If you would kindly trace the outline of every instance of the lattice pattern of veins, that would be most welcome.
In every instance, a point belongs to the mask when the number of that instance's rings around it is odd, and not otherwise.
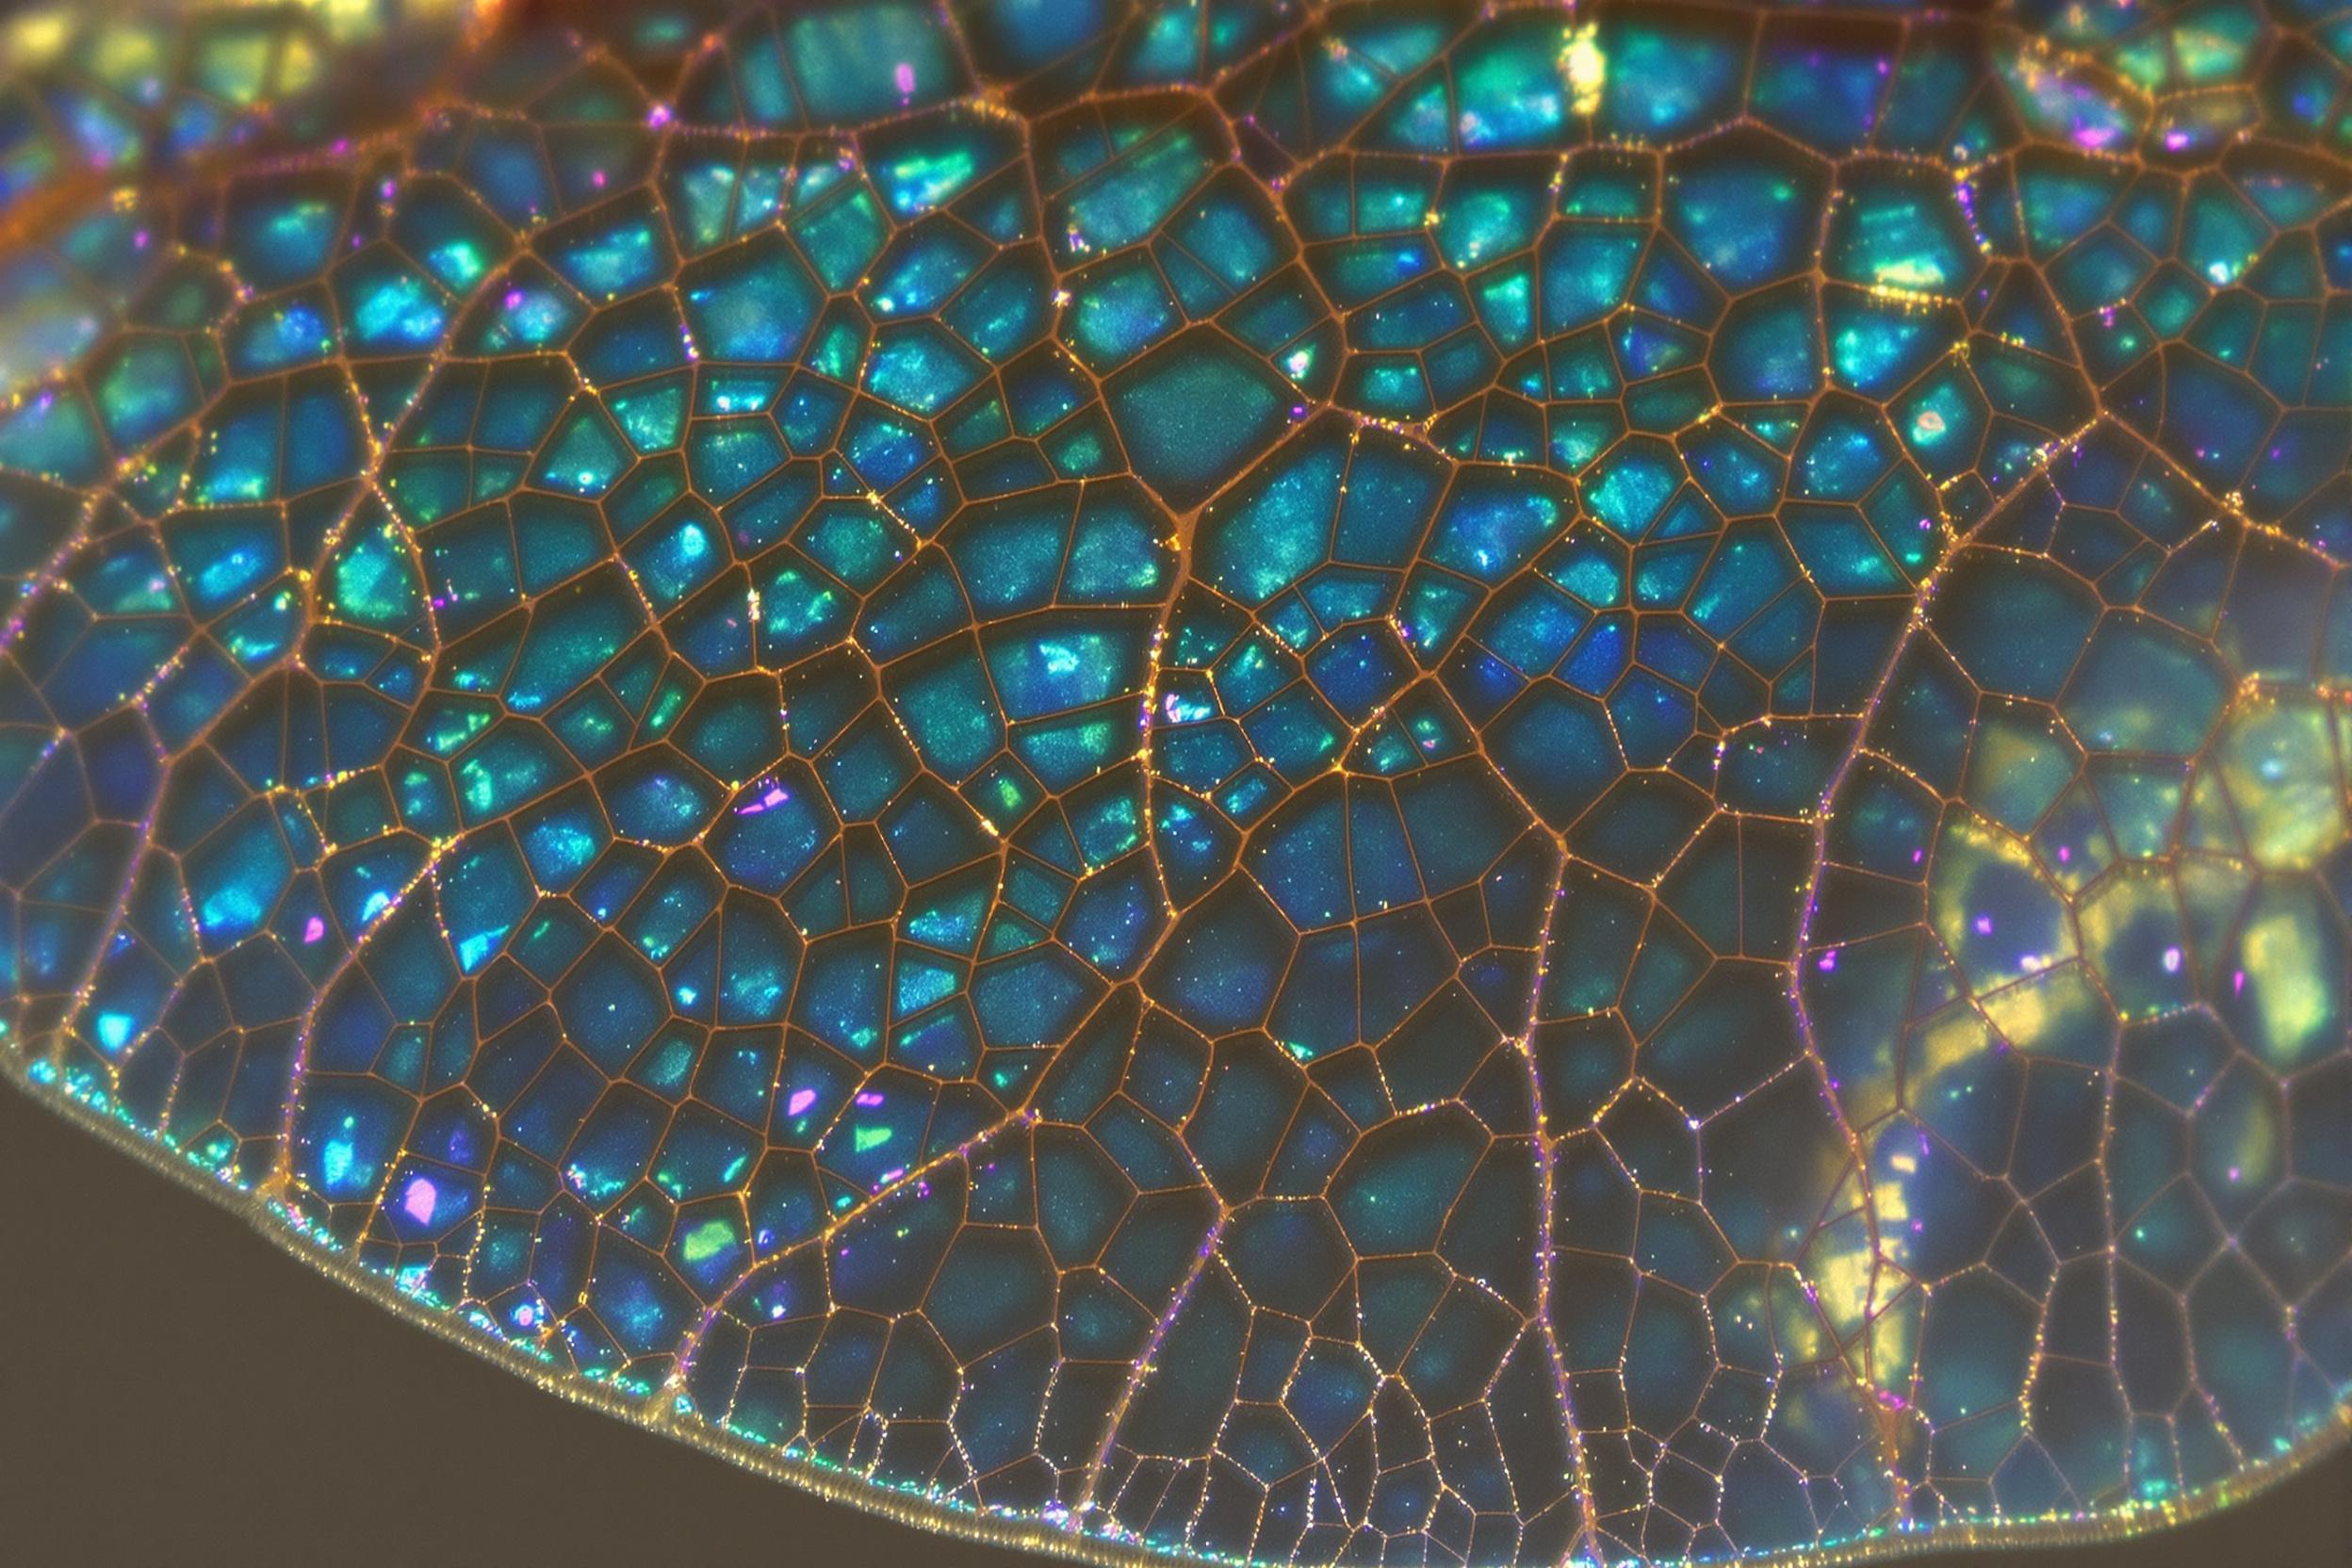
[[[37,1097],[165,1161],[338,1277],[559,1387],[873,1507],[1110,1561],[1137,1550],[1269,1563],[1675,1563],[2148,1526],[2226,1500],[2341,1437],[2352,1383],[2352,14],[2324,1],[1873,6],[1053,3],[379,4],[32,11],[0,46],[0,1066]]]

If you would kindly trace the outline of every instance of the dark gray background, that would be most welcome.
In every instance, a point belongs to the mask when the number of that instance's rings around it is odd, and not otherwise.
[[[384,1313],[298,1263],[228,1214],[0,1086],[0,1559],[30,1568],[131,1565],[547,1565],[708,1562],[1041,1568],[1043,1560],[931,1535],[811,1496],[562,1400]],[[2334,1568],[2352,1563],[2352,1454],[2311,1470],[2243,1507],[2156,1537],[2102,1545],[1912,1558],[1920,1568]]]

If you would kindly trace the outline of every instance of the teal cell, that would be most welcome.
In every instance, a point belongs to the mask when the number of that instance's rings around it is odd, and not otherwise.
[[[1623,302],[1643,248],[1644,237],[1639,229],[1576,222],[1563,222],[1546,233],[1537,255],[1542,304],[1538,320],[1544,334],[1557,333],[1603,318]]]
[[[412,353],[429,351],[441,335],[449,318],[449,297],[441,286],[392,253],[371,248],[350,256],[334,272],[335,303],[344,326],[344,347],[354,355]]]
[[[778,237],[756,237],[713,256],[698,259],[680,270],[678,291],[697,352],[708,359],[756,362],[788,360],[797,351],[812,323],[821,297],[804,264]]]
[[[1939,587],[1934,614],[1939,636],[1971,679],[1986,691],[2000,694],[2051,699],[2065,687],[2099,617],[2099,604],[2089,589],[2062,570],[2029,558],[1971,551],[1957,557]]]
[[[1727,531],[1692,589],[1685,612],[1702,630],[1718,637],[1728,637],[1796,580],[1796,563],[1770,531],[1745,527]]]
[[[1574,508],[1560,482],[1541,480],[1531,472],[1518,477],[1504,469],[1475,468],[1462,471],[1442,503],[1426,551],[1431,562],[1486,582],[1500,581],[1566,527]]]
[[[782,42],[787,57],[792,60],[808,118],[818,123],[874,118],[933,104],[953,94],[963,86],[962,73],[952,50],[924,12],[913,6],[880,5],[852,14],[816,15],[795,19],[783,31]]]
[[[680,380],[668,378],[616,392],[608,399],[609,405],[629,444],[641,455],[678,446],[685,421],[686,389]]]
[[[1681,466],[1670,449],[1653,440],[1625,443],[1588,472],[1579,487],[1585,509],[1621,536],[1634,537],[1645,532],[1657,519],[1680,482]]]
[[[1929,475],[1941,479],[1971,468],[1977,461],[1988,426],[1991,408],[1975,380],[1955,368],[1933,372],[1898,401],[1892,409],[1897,430],[1913,458]]]
[[[1604,63],[1598,121],[1609,130],[1646,140],[1664,141],[1686,136],[1723,115],[1735,105],[1746,69],[1746,26],[1731,18],[1674,9],[1655,12],[1630,8],[1610,11],[1597,30],[1595,47]]]
[[[1088,487],[1081,500],[1060,584],[1061,596],[1072,603],[1125,604],[1157,600],[1172,573],[1165,515],[1135,485],[1114,482]]]
[[[483,738],[460,756],[449,772],[456,790],[456,806],[469,824],[480,824],[543,796],[578,772],[576,765],[559,744],[529,727],[511,720],[498,723]]]
[[[1004,727],[976,648],[967,644],[950,644],[937,655],[919,656],[895,669],[887,684],[894,708],[926,766],[958,783],[996,754],[1004,742]]]
[[[2219,712],[2225,691],[2216,660],[2178,631],[2149,618],[2109,613],[2094,632],[2059,704],[2062,711],[2089,749],[2190,753],[2203,743]]]
[[[1912,165],[1872,162],[1840,172],[1822,258],[1827,275],[1851,284],[1900,293],[1949,297],[1961,293],[1982,265],[1952,182]]]
[[[1286,923],[1266,897],[1245,883],[1228,882],[1172,929],[1147,984],[1168,997],[1170,1009],[1200,1027],[1223,1031],[1253,1024],[1264,1020],[1281,976],[1279,964],[1291,945]]]
[[[459,183],[438,178],[415,182],[402,188],[389,233],[394,241],[426,267],[445,287],[459,294],[470,289],[505,256],[512,243],[500,225]]]
[[[1307,661],[1308,674],[1326,701],[1348,723],[1361,723],[1407,682],[1413,671],[1410,659],[1394,634],[1380,629],[1337,635],[1321,645]]]
[[[1999,1405],[2005,1391],[2015,1387],[2030,1351],[2033,1334],[2031,1306],[2018,1293],[1990,1276],[1981,1275],[1962,1280],[1932,1305],[1921,1353],[1937,1371],[1933,1381],[1922,1384],[1922,1401],[1952,1420]],[[1940,1361],[1933,1356],[1936,1347],[1946,1348]]]
[[[1005,164],[1013,150],[1013,138],[961,116],[928,122],[917,122],[903,124],[896,133],[878,133],[870,142],[871,168],[892,213],[904,219],[946,204],[988,173]]]
[[[655,844],[672,845],[687,841],[711,824],[725,797],[719,782],[670,747],[662,745],[610,764],[596,775],[596,791],[606,799],[616,829],[626,837]]]
[[[1473,634],[1480,645],[1522,674],[1530,677],[1546,674],[1559,661],[1591,619],[1573,600],[1538,580],[1516,582],[1495,597],[1474,624]]]
[[[1120,249],[1149,237],[1213,167],[1215,133],[1203,117],[1193,116],[1137,139],[1144,126],[1131,114],[1117,155],[1081,174],[1066,192],[1049,203],[1046,224],[1066,260]],[[1090,162],[1099,155],[1090,146],[1083,155]]]
[[[1204,579],[1245,604],[1259,605],[1296,580],[1329,552],[1333,515],[1338,504],[1347,454],[1331,427],[1318,425],[1301,439],[1290,443],[1247,476],[1240,485],[1204,512],[1197,527],[1195,547]]]
[[[1505,778],[1514,783],[1546,822],[1560,825],[1574,821],[1599,796],[1619,765],[1616,743],[1601,707],[1579,694],[1546,683],[1534,686],[1499,714],[1493,725],[1497,767]],[[1552,759],[1574,759],[1573,766],[1550,766]]]
[[[1799,494],[1828,499],[1859,499],[1885,470],[1895,453],[1882,416],[1862,405],[1840,400],[1824,402],[1807,422],[1799,439],[1792,477]]]
[[[304,1100],[294,1138],[306,1171],[325,1194],[343,1201],[370,1196],[386,1176],[411,1112],[408,1100],[363,1078],[322,1081]]]
[[[587,316],[587,306],[578,294],[534,259],[526,258],[507,271],[503,289],[487,289],[469,314],[461,338],[472,351],[497,353],[556,346],[564,341]]]
[[[1946,349],[1952,339],[1949,324],[1939,323],[1936,315],[1909,302],[1883,297],[1854,286],[1830,286],[1823,290],[1823,319],[1831,371],[1839,385],[1866,396],[1880,397],[1903,385]]]
[[[705,510],[690,506],[674,509],[640,532],[620,552],[657,611],[667,611],[721,572],[728,564],[717,520]]]
[[[1114,377],[1104,387],[1105,404],[1136,475],[1175,510],[1190,510],[1278,440],[1293,417],[1288,390],[1227,338],[1210,328],[1199,328],[1174,338]]]
[[[194,613],[207,618],[244,601],[287,566],[282,521],[274,510],[222,509],[184,513],[165,534],[167,555],[181,596]]]
[[[1466,272],[1528,247],[1542,230],[1549,202],[1549,171],[1544,160],[1532,159],[1510,164],[1464,163],[1449,171],[1436,201],[1438,246],[1448,266]]]
[[[1889,27],[1858,27],[1847,34],[1835,34],[1791,22],[1778,21],[1764,30],[1750,103],[1761,119],[1809,145],[1838,152],[1857,150],[1870,139],[1889,91],[1895,50],[1901,35]]]
[[[594,215],[595,222],[574,220],[552,230],[539,239],[537,249],[552,268],[583,297],[598,303],[633,293],[668,275],[677,268],[664,223],[650,202],[626,199]]]
[[[866,370],[866,386],[873,394],[918,415],[932,416],[963,393],[981,375],[980,362],[939,327],[922,323],[899,332],[879,333]]]
[[[1073,618],[1059,624],[1049,623],[1024,634],[1010,629],[991,633],[983,644],[988,674],[1009,717],[1023,720],[1088,706],[1139,688],[1144,641],[1135,622]]]
[[[1863,595],[1899,590],[1903,579],[1857,511],[1791,502],[1782,523],[1790,546],[1816,584],[1828,595]]]
[[[199,393],[194,371],[183,348],[165,339],[126,334],[126,339],[93,368],[92,388],[99,415],[113,444],[125,449],[144,445],[196,410]]]
[[[1807,263],[1827,193],[1825,173],[1819,164],[1774,139],[1734,131],[1702,143],[1667,163],[1664,225],[1724,288],[1748,289],[1802,270]]]
[[[2168,445],[2180,452],[2183,466],[2202,481],[2224,488],[2234,485],[2244,475],[2277,416],[2277,404],[2248,379],[2185,349],[2174,349],[2164,354],[2163,379],[2168,412],[2163,431]],[[2194,432],[2188,425],[2184,410],[2193,407],[2199,411]]]
[[[686,335],[677,312],[667,300],[657,297],[631,302],[598,312],[572,343],[572,353],[583,372],[596,384],[609,384],[683,365],[686,355]]]
[[[289,368],[331,358],[337,346],[337,335],[331,323],[323,291],[314,289],[252,307],[230,325],[229,358],[234,368],[247,375]]]
[[[233,220],[228,228],[230,251],[258,287],[277,286],[313,277],[330,260],[333,244],[344,222],[349,197],[338,180],[294,177],[243,181],[224,198]]]
[[[981,271],[941,312],[942,319],[985,358],[999,362],[1040,338],[1047,329],[1051,290],[1042,263],[1032,249],[1008,250]]]
[[[233,817],[190,851],[190,875],[196,886],[204,890],[194,904],[195,925],[207,948],[222,951],[260,930],[270,917],[295,869],[290,850],[270,813],[256,803]]]
[[[788,449],[771,421],[756,416],[739,418],[694,421],[688,428],[686,447],[690,471],[697,493],[720,504],[733,499],[776,471],[787,461]]]
[[[554,1004],[567,1038],[592,1060],[615,1072],[651,1035],[663,1011],[658,976],[645,961],[612,938],[600,939],[590,958],[554,991]]]
[[[1100,263],[1071,290],[1077,305],[1070,318],[1070,338],[1073,350],[1091,365],[1108,370],[1174,331],[1183,319],[1178,304],[1153,266],[1140,254]]]
[[[527,873],[510,834],[492,835],[452,862],[438,877],[445,907],[449,911],[449,941],[462,970],[476,972],[489,962],[528,909],[531,902]]]
[[[1756,401],[1805,397],[1819,388],[1823,358],[1819,314],[1811,290],[1800,284],[1756,294],[1735,304],[1725,317],[1711,360],[1717,387],[1733,400]]]
[[[1453,64],[1457,107],[1456,140],[1463,153],[1558,146],[1576,91],[1561,67],[1569,31],[1555,19],[1527,16],[1481,30],[1457,47]]]
[[[351,519],[344,540],[326,562],[325,605],[337,615],[355,624],[395,632],[413,625],[425,606],[422,586],[400,531],[386,517],[365,515]]]
[[[584,399],[577,403],[552,433],[532,471],[532,479],[547,489],[593,498],[609,489],[632,459],[632,454],[610,416],[597,403]]]
[[[534,604],[504,689],[507,704],[523,714],[541,710],[574,691],[616,654],[642,626],[645,613],[623,576],[609,568],[579,579]]]
[[[1333,1179],[1331,1204],[1350,1243],[1361,1255],[1427,1250],[1434,1246],[1452,1202],[1469,1175],[1483,1136],[1459,1109],[1444,1107],[1429,1113],[1424,1123],[1399,1121],[1360,1143]]]

